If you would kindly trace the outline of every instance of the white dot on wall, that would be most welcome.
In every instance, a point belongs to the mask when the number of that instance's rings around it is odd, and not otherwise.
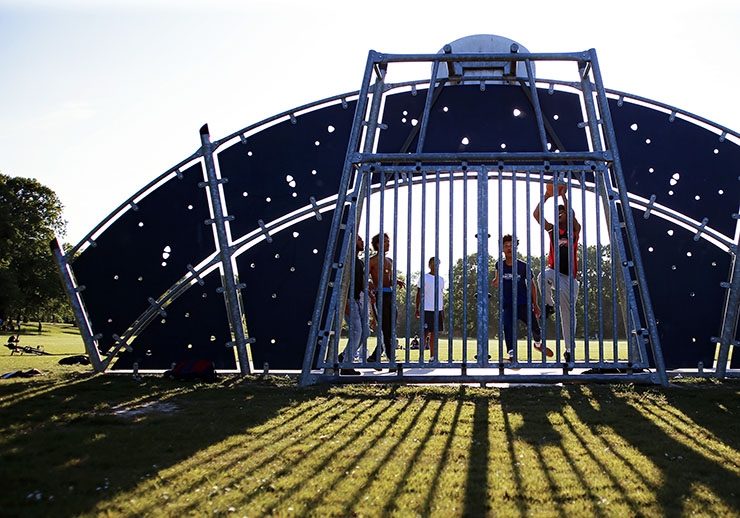
[[[674,272],[677,268],[676,265],[672,265],[671,268]]]
[[[411,122],[412,126],[416,126],[418,124],[418,120],[416,119],[412,119]]]
[[[500,149],[506,149],[506,144],[504,143],[502,143],[500,147],[502,148]]]
[[[294,231],[292,235],[293,235],[294,239],[295,238],[299,237],[299,232],[295,231]]]
[[[646,138],[645,143],[649,145],[650,143],[651,145],[651,139],[647,139]]]
[[[139,226],[140,228],[144,226],[144,223],[143,222],[139,222],[138,224],[138,228]]]
[[[215,340],[216,342],[216,337],[213,335],[210,336],[210,341],[214,342]]]
[[[275,259],[279,259],[280,258],[280,254],[278,253],[277,252],[274,256]]]
[[[277,298],[277,294],[276,293],[272,293],[271,298],[275,299]]]
[[[316,140],[314,143],[315,146],[320,146],[320,141]]]
[[[193,205],[188,205],[187,208],[189,210],[193,210]]]
[[[461,141],[461,142],[463,145],[467,145],[469,144],[469,140],[468,137],[464,137]]]
[[[166,267],[167,266],[167,262],[165,261],[164,260],[161,264],[162,267]]]
[[[293,192],[292,195],[293,198],[296,198],[297,197],[297,193],[295,192]]]
[[[277,343],[276,342],[276,339],[272,338],[274,339],[271,339],[270,343],[273,344]]]
[[[312,252],[314,254],[318,254],[318,250],[317,249],[313,249]]]
[[[674,232],[672,229],[669,229],[667,232],[667,233],[669,236],[673,236]]]
[[[244,197],[248,197],[248,193],[246,191],[242,193],[243,198]]]
[[[723,195],[724,193],[723,189],[719,189],[718,192],[719,195]]]
[[[312,175],[316,175],[317,173],[317,172],[315,169],[311,171],[311,173]]]
[[[188,349],[192,349],[193,347],[192,343],[189,343],[187,346]]]
[[[638,127],[639,126],[635,123],[633,123],[630,127],[633,131],[637,131]]]
[[[694,199],[697,201],[699,201],[701,199],[700,195],[695,195]]]
[[[401,119],[401,122],[405,124],[407,121],[407,120],[405,117]]]
[[[674,195],[674,191],[673,190],[669,190],[668,193],[671,197],[672,196]]]
[[[680,173],[677,172],[672,175],[670,180],[669,182],[671,186],[676,185],[678,182],[680,178]]]
[[[650,167],[648,170],[648,172],[652,174],[653,172],[654,174],[654,168]]]
[[[335,131],[335,127],[334,127],[331,125],[329,125],[327,129],[327,130],[329,133],[333,133]]]
[[[558,116],[557,114],[553,116],[554,121],[555,120],[558,120],[559,118],[559,114]]]
[[[408,115],[408,113],[405,109],[402,113],[404,116]]]
[[[269,197],[267,197],[266,200],[266,202],[270,203],[271,202],[271,198]]]
[[[651,252],[655,251],[653,250],[655,249],[651,246],[652,247],[648,247],[648,251]]]
[[[443,112],[448,112],[449,110],[450,109],[446,106],[444,107],[443,108]]]
[[[713,151],[714,154],[719,154],[719,150],[715,148]]]
[[[115,280],[119,280],[119,276],[118,275],[114,275],[113,279]]]
[[[137,280],[140,282],[143,281],[143,277],[141,276],[139,276]]]
[[[692,251],[691,253],[690,251],[686,253],[687,257],[692,257]]]
[[[690,292],[690,297],[695,297],[695,292]]]
[[[520,116],[522,112],[517,108],[516,107],[513,111],[513,113],[514,117],[518,117]]]

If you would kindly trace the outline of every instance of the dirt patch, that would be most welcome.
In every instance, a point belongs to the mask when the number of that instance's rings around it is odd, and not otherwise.
[[[114,415],[124,417],[137,417],[154,413],[171,413],[179,409],[174,403],[157,401],[153,401],[136,405],[116,406],[111,409],[111,413]]]

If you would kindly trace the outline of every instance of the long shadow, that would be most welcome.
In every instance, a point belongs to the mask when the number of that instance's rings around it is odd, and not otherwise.
[[[516,391],[502,391],[501,399],[504,415],[516,413],[522,415],[523,423],[516,431],[510,429],[510,443],[518,437],[534,448],[540,467],[547,473],[541,448],[558,444],[571,472],[589,502],[603,501],[605,491],[614,503],[619,502],[628,514],[641,515],[649,514],[678,515],[688,512],[684,506],[693,499],[695,506],[699,507],[697,488],[705,488],[715,501],[736,513],[740,513],[740,464],[738,457],[740,438],[726,434],[733,427],[716,425],[715,433],[705,429],[704,422],[717,423],[710,404],[698,411],[688,403],[683,411],[670,404],[671,388],[662,393],[659,389],[642,387],[633,389],[635,393],[618,386],[568,386],[557,389],[562,393],[562,404],[556,408],[551,405],[545,408],[524,404],[516,398]],[[548,477],[552,498],[550,503],[559,509],[560,516],[566,515],[555,481]],[[587,510],[592,516],[610,515],[615,510],[594,505]],[[584,469],[589,462],[592,473],[598,473],[598,480],[591,479]],[[645,493],[651,494],[654,502],[644,500]],[[527,514],[528,510],[520,507],[521,515]],[[564,430],[563,437],[556,428]],[[636,487],[643,487],[635,494]]]
[[[489,430],[490,426],[489,415],[489,406],[492,400],[488,395],[475,398],[475,406],[472,429],[468,473],[465,489],[465,496],[463,516],[486,516],[490,511],[488,500],[486,496],[488,492],[488,472],[490,447]]]
[[[82,515],[91,513],[99,502],[110,497],[112,492],[126,493],[135,489],[143,480],[180,463],[246,429],[263,425],[285,410],[301,404],[304,411],[326,390],[320,387],[309,390],[276,390],[267,382],[225,380],[215,384],[188,384],[157,378],[145,378],[139,385],[130,378],[104,376],[85,376],[73,383],[57,384],[39,377],[19,383],[0,385],[0,431],[0,479],[3,483],[0,504],[4,515],[60,515]],[[115,415],[112,409],[143,408],[148,404],[169,402],[176,411],[136,413],[129,417]],[[234,412],[239,404],[245,407],[254,406],[235,419],[223,411]],[[59,480],[63,480],[67,491],[53,494]]]

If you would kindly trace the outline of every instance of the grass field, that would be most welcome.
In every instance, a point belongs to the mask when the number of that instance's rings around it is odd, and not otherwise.
[[[21,335],[21,344],[41,345],[61,356],[0,356],[0,372],[7,372],[20,363],[43,371],[42,377],[0,379],[0,516],[474,516],[651,516],[740,516],[740,382],[684,378],[667,387],[620,385],[521,386],[517,388],[453,386],[324,386],[301,388],[285,377],[224,377],[212,384],[174,382],[158,376],[146,376],[140,381],[124,375],[94,375],[89,367],[57,365],[59,357],[82,352],[80,339],[61,327],[49,329],[50,336]]]

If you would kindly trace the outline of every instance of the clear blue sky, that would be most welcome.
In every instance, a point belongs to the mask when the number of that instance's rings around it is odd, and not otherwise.
[[[154,0],[0,0],[0,173],[33,178],[55,190],[64,204],[69,233],[64,240],[75,243],[136,190],[199,148],[198,128],[208,122],[214,140],[276,113],[332,95],[358,89],[368,50],[395,53],[435,53],[446,43],[471,34],[498,34],[518,41],[532,52],[567,52],[596,48],[606,86],[664,102],[740,131],[740,108],[734,88],[740,81],[736,55],[740,49],[740,3],[736,0],[653,2],[649,0],[604,3],[578,0],[511,2],[498,0],[445,2],[316,0],[170,1]],[[686,75],[700,70],[700,79]]]

